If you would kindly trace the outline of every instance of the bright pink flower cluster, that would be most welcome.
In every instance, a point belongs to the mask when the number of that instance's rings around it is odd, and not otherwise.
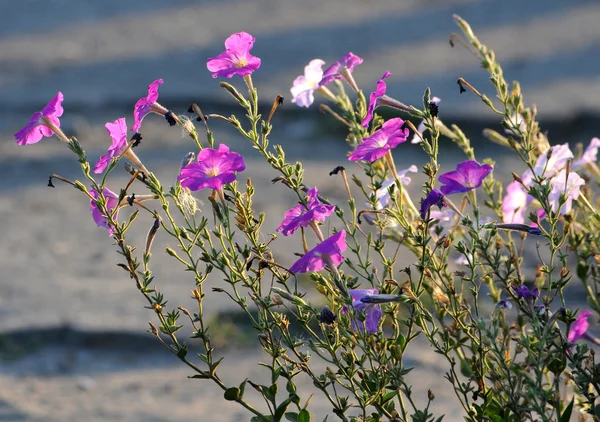
[[[230,151],[228,145],[220,144],[218,149],[206,148],[199,152],[197,158],[197,162],[192,162],[181,169],[178,179],[182,186],[194,191],[209,188],[207,189],[221,190],[224,184],[232,183],[236,178],[236,173],[245,170],[245,164],[241,155]]]

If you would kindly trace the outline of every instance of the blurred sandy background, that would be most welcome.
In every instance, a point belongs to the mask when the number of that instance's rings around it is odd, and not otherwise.
[[[596,131],[595,120],[600,110],[600,80],[597,69],[600,50],[600,5],[597,1],[521,0],[490,1],[460,0],[255,0],[249,1],[61,0],[3,2],[0,17],[0,136],[0,410],[0,421],[242,421],[250,419],[243,409],[221,399],[222,393],[210,384],[185,378],[191,373],[144,333],[152,315],[127,275],[115,265],[119,260],[105,231],[94,226],[88,211],[89,203],[76,191],[58,183],[56,190],[45,187],[50,172],[77,179],[79,167],[67,148],[53,138],[25,148],[16,146],[11,136],[59,90],[65,94],[63,127],[68,135],[77,135],[93,162],[105,152],[109,139],[102,125],[124,115],[131,125],[132,107],[154,79],[163,78],[159,102],[181,114],[194,100],[207,112],[238,112],[205,67],[206,58],[221,53],[225,37],[243,29],[257,38],[253,54],[262,58],[263,66],[253,77],[267,111],[274,96],[281,93],[287,100],[276,116],[271,141],[285,146],[290,161],[306,160],[307,182],[335,201],[344,201],[343,186],[327,172],[345,161],[344,133],[315,107],[306,110],[289,103],[289,86],[310,59],[320,57],[329,64],[350,50],[366,60],[354,73],[360,86],[368,93],[387,68],[395,74],[388,81],[389,93],[408,104],[418,104],[427,85],[442,101],[439,114],[446,122],[460,122],[475,142],[485,125],[500,130],[500,122],[471,95],[459,95],[456,79],[462,76],[488,94],[487,75],[464,48],[450,48],[447,35],[457,31],[451,17],[455,12],[470,22],[480,39],[495,50],[508,80],[520,80],[527,104],[536,103],[552,142],[588,142]],[[214,123],[216,138],[246,156],[247,172],[258,188],[256,208],[267,213],[266,232],[274,230],[294,200],[284,187],[269,184],[275,175],[240,137],[223,124]],[[232,385],[259,374],[260,351],[243,346],[243,328],[237,327],[234,307],[217,295],[206,306],[222,329],[223,378]],[[155,115],[144,120],[144,141],[137,153],[165,184],[175,180],[182,155],[194,149],[193,144]],[[424,400],[429,387],[437,394],[432,410],[449,421],[462,420],[443,379],[443,369],[437,357],[426,346],[405,360],[407,365],[416,365],[414,395]],[[189,306],[193,281],[158,252],[168,241],[160,237],[155,246],[155,279],[171,304]],[[424,156],[418,147],[405,145],[397,158],[399,168],[423,164]],[[500,168],[511,168],[512,161],[481,142],[478,157],[493,156]],[[300,246],[290,239],[278,241],[277,250],[284,261]],[[310,410],[320,421],[332,410],[316,396]],[[132,238],[142,242],[152,221],[144,215]],[[109,185],[116,190],[126,181],[126,173],[116,170]],[[449,146],[443,164],[452,165],[457,150]],[[411,190],[418,196],[420,176],[415,176]],[[305,379],[301,391],[311,392],[311,382]]]

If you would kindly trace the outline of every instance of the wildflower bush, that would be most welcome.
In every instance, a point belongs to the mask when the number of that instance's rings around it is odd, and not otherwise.
[[[345,204],[335,204],[319,195],[318,186],[305,186],[303,163],[289,163],[281,146],[270,144],[271,119],[284,98],[278,96],[268,114],[259,114],[258,90],[252,83],[252,73],[259,70],[262,60],[250,54],[255,38],[244,32],[234,34],[225,41],[226,50],[206,63],[214,78],[233,80],[219,83],[238,104],[244,117],[209,115],[230,123],[272,168],[274,180],[297,195],[298,201],[283,215],[266,215],[253,207],[254,185],[243,177],[245,158],[216,140],[205,114],[193,104],[187,114],[176,114],[158,102],[159,79],[150,84],[147,95],[135,104],[131,137],[125,117],[105,124],[113,143],[92,168],[80,142],[59,129],[63,97],[60,93],[15,136],[19,145],[33,144],[54,134],[74,152],[83,172],[82,182],[51,175],[49,185],[58,180],[74,186],[89,200],[93,221],[107,230],[122,257],[119,265],[129,274],[157,319],[149,325],[151,333],[192,370],[190,377],[212,383],[224,391],[224,399],[238,403],[252,414],[252,421],[305,421],[338,418],[344,421],[440,421],[445,417],[430,410],[435,394],[415,398],[406,376],[412,369],[402,359],[421,337],[445,362],[446,388],[452,389],[467,421],[567,421],[577,413],[600,416],[596,401],[600,388],[600,371],[592,346],[599,342],[587,332],[589,319],[598,312],[600,225],[593,189],[600,175],[596,160],[600,140],[596,138],[575,157],[568,144],[551,146],[536,120],[536,108],[525,106],[518,83],[507,84],[493,52],[479,41],[465,21],[454,17],[463,35],[452,35],[451,44],[467,47],[489,74],[498,98],[490,99],[461,78],[458,89],[476,95],[504,127],[504,133],[486,130],[485,137],[506,147],[528,169],[506,186],[497,180],[499,170],[489,158],[476,157],[469,140],[457,126],[444,124],[439,116],[440,101],[425,90],[423,104],[412,107],[386,95],[387,70],[367,97],[352,77],[363,59],[350,53],[324,70],[325,62],[315,58],[291,86],[292,103],[309,108],[319,93],[333,105],[320,107],[348,128],[346,164],[331,171],[349,195]],[[213,295],[227,295],[246,316],[265,355],[266,385],[242,376],[234,385],[223,381],[203,306]],[[150,114],[162,115],[171,126],[180,126],[198,148],[172,169],[177,183],[166,188],[133,152],[143,136],[143,119]],[[156,236],[170,236],[172,244],[165,250],[184,277],[193,276],[194,311],[168,304],[152,271],[152,244]],[[418,165],[426,178],[420,199],[409,196],[406,186],[417,167],[397,171],[391,151],[409,141],[420,144],[430,160]],[[453,171],[441,174],[438,162],[440,143],[450,139],[466,154]],[[278,262],[272,249],[277,236],[292,236],[304,254]],[[146,224],[153,220],[144,245],[129,244],[127,231],[135,224]],[[565,289],[576,282],[588,293],[586,310],[571,303]],[[311,414],[311,395],[321,395],[330,403],[332,415]],[[124,186],[114,186],[110,176],[126,161],[131,180]],[[266,218],[281,220],[277,233],[268,236],[261,229]],[[297,283],[303,273],[323,300],[307,299],[307,285]],[[315,391],[301,391],[295,387],[298,377],[309,377]],[[203,285],[211,273],[223,281],[209,292]],[[121,207],[138,207],[126,221],[118,216]],[[385,120],[374,112],[385,106],[396,116]],[[397,262],[400,249],[409,252],[412,260]],[[198,211],[196,196],[211,204]],[[523,258],[525,250],[537,250],[526,263]],[[346,167],[363,173],[349,179]],[[351,185],[363,195],[353,197]],[[290,268],[283,264],[297,259]]]

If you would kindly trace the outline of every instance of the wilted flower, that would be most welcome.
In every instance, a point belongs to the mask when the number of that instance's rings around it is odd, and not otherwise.
[[[552,209],[555,213],[566,214],[571,210],[573,199],[577,199],[580,194],[580,187],[586,184],[585,183],[584,179],[574,172],[568,174],[564,168],[554,177],[550,180],[551,190],[548,199]],[[564,204],[560,205],[560,198],[563,194],[565,199]]]
[[[376,303],[368,303],[368,299],[364,302],[362,300],[370,296],[379,294],[377,289],[351,289],[347,291],[352,296],[352,305],[351,305],[355,312],[355,316],[351,318],[353,329],[357,331],[363,331],[363,324],[358,319],[357,312],[364,313],[365,317],[364,326],[369,334],[377,333],[379,327],[379,323],[382,317],[383,313]],[[343,313],[348,313],[348,308],[346,305],[342,310]]]
[[[435,205],[439,207],[440,210],[447,205],[444,201],[444,195],[440,191],[436,189],[432,189],[427,196],[421,203],[420,210],[420,215],[423,220],[427,219],[427,214],[430,208]]]
[[[326,63],[320,59],[313,59],[304,69],[304,76],[299,76],[294,80],[292,88],[290,90],[293,97],[291,101],[302,107],[309,107],[314,101],[314,91],[319,88],[319,83],[323,75],[322,66]]]
[[[62,93],[58,92],[56,96],[39,112],[34,113],[25,127],[14,134],[14,138],[16,139],[18,145],[24,145],[38,143],[44,136],[49,137],[53,135],[53,131],[48,125],[52,125],[59,129],[60,123],[59,117],[62,116],[64,110],[62,104],[64,97]]]
[[[383,96],[386,92],[387,86],[384,80],[393,74],[387,70],[382,77],[377,83],[376,90],[370,94],[368,107],[367,114],[365,118],[362,122],[362,127],[367,127],[370,121],[372,120],[374,111],[377,105],[377,101],[379,97]]]
[[[424,118],[419,124],[417,128],[417,132],[422,135],[427,128],[425,125],[426,121]],[[415,133],[412,138],[411,141],[412,144],[417,144],[422,142],[422,139]],[[441,101],[440,98],[436,97],[432,97],[430,102],[436,105]]]
[[[337,316],[333,313],[329,307],[325,306],[321,309],[319,320],[321,323],[329,325],[334,323],[337,318]]]
[[[289,271],[293,273],[304,273],[312,271],[322,271],[329,262],[336,266],[340,264],[344,258],[342,254],[347,248],[346,239],[346,232],[343,230],[329,237],[312,249],[310,250],[290,267]]]
[[[466,192],[480,187],[486,176],[493,170],[492,166],[485,164],[481,165],[476,160],[468,160],[458,164],[456,170],[439,175],[439,181],[445,185],[441,187],[441,192],[446,195],[461,192]]]
[[[584,336],[589,327],[588,317],[591,315],[591,311],[582,311],[578,316],[575,322],[573,322],[570,328],[568,335],[568,342],[573,343],[579,339]]]
[[[226,145],[220,144],[217,150],[210,148],[205,148],[198,153],[197,161],[193,162],[182,168],[178,177],[182,187],[186,187],[193,191],[207,188],[217,190],[221,190],[223,184],[232,183],[236,178],[236,173],[245,170],[245,166],[243,158],[240,154],[230,151]]]
[[[92,217],[93,219],[99,227],[105,227],[108,231],[109,236],[113,236],[113,229],[108,225],[108,220],[101,212],[98,208],[96,201],[90,199],[90,210],[92,213]],[[103,194],[106,199],[106,210],[110,213],[114,208],[118,206],[118,195],[113,192],[107,188],[104,187]],[[93,198],[96,199],[101,195],[95,190],[91,190],[90,193]],[[114,216],[115,221],[118,215],[118,214],[118,209]]]
[[[307,227],[312,221],[322,222],[335,211],[335,206],[323,204],[319,201],[317,187],[308,190],[307,201],[308,208],[301,204],[299,204],[285,213],[285,217],[283,221],[277,229],[277,231],[281,231],[284,236],[288,236],[292,234],[300,227]]]
[[[543,176],[548,179],[557,174],[560,170],[564,168],[569,160],[575,158],[567,142],[565,144],[553,146],[547,153],[539,156],[534,167],[534,174],[537,176]],[[551,158],[547,158],[549,154]]]
[[[134,123],[132,127],[132,131],[139,132],[142,121],[147,114],[153,112],[164,116],[169,111],[157,102],[158,96],[158,89],[159,85],[163,84],[163,79],[158,79],[149,85],[147,96],[138,100],[135,105],[134,110]]]
[[[245,32],[240,32],[233,34],[225,40],[225,44],[226,50],[215,58],[209,58],[207,62],[207,67],[209,71],[213,72],[213,78],[219,77],[230,78],[236,75],[243,77],[251,74],[261,66],[261,59],[253,56],[249,53],[253,46],[255,39],[249,34]]]
[[[506,190],[506,194],[502,201],[503,221],[505,223],[513,223],[524,224],[527,207],[532,201],[533,199],[527,192],[525,188],[521,183],[514,181],[507,186]]]
[[[379,130],[375,131],[371,137],[363,139],[362,141],[350,155],[348,159],[352,161],[365,160],[371,162],[383,157],[388,151],[407,140],[408,134],[408,129],[404,127],[404,121],[400,118],[394,118],[385,122]]]
[[[352,72],[356,66],[362,64],[363,59],[349,52],[341,59],[337,61],[324,71],[322,76],[323,76],[319,84],[320,86],[324,86],[330,83],[334,80],[342,78],[344,76],[340,73],[348,72]]]
[[[522,285],[518,287],[513,287],[513,290],[516,295],[520,298],[524,299],[526,301],[532,301],[540,296],[537,287],[532,290],[530,290],[526,285]]]
[[[596,137],[591,140],[589,145],[583,153],[581,158],[572,162],[571,169],[575,170],[588,164],[596,163],[597,159],[598,148],[600,148],[600,139]]]
[[[127,133],[126,118],[120,118],[111,123],[110,122],[106,123],[105,127],[112,139],[112,144],[109,148],[107,154],[101,157],[95,165],[94,173],[98,174],[103,172],[111,161],[111,159],[120,155],[127,144]]]

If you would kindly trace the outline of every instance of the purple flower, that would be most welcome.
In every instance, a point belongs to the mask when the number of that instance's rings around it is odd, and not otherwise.
[[[105,227],[108,231],[109,236],[113,236],[113,229],[109,226],[107,218],[102,214],[94,200],[90,200],[90,210],[92,213],[92,217],[93,219],[99,227]],[[106,199],[106,209],[110,215],[112,210],[118,206],[118,195],[113,192],[107,188],[104,188],[103,194]],[[90,194],[91,194],[94,199],[96,199],[101,195],[95,190],[91,190]],[[115,221],[118,215],[118,208],[113,217]]]
[[[25,127],[14,134],[14,138],[16,139],[18,145],[24,145],[38,143],[44,136],[49,137],[53,135],[53,132],[47,124],[53,124],[56,128],[60,127],[60,122],[59,117],[62,116],[64,110],[62,104],[64,97],[62,93],[58,92],[56,96],[39,112],[34,113]]]
[[[441,187],[442,193],[446,195],[461,192],[466,192],[480,187],[486,176],[493,170],[492,166],[486,164],[480,165],[476,160],[468,160],[458,164],[456,170],[439,175],[439,181],[445,185]]]
[[[245,32],[240,32],[233,34],[225,40],[225,44],[226,50],[214,58],[209,58],[207,62],[207,67],[209,71],[213,72],[213,78],[219,77],[230,78],[236,75],[243,77],[251,74],[261,66],[261,59],[253,56],[249,53],[253,46],[255,38]]]
[[[524,299],[526,301],[532,301],[540,296],[537,288],[530,290],[527,286],[523,285],[522,285],[518,287],[513,287],[513,290],[516,295],[520,298]]]
[[[394,118],[385,122],[381,128],[373,133],[371,137],[364,139],[350,155],[348,159],[352,161],[364,160],[372,162],[384,156],[388,151],[407,140],[408,134],[408,129],[404,127],[404,121],[400,118]]]
[[[107,153],[99,159],[95,165],[94,172],[95,174],[99,174],[103,172],[111,161],[111,159],[120,155],[127,144],[127,133],[126,118],[119,118],[112,123],[108,122],[106,123],[105,127],[112,139],[112,144],[109,148]]]
[[[163,115],[168,111],[157,102],[157,100],[159,95],[158,90],[159,85],[163,84],[163,79],[158,79],[149,85],[147,96],[138,100],[135,105],[134,110],[134,123],[132,127],[132,131],[139,132],[142,121],[146,115],[152,112]]]
[[[322,222],[335,211],[335,206],[323,204],[319,201],[317,187],[308,190],[307,200],[308,210],[302,203],[289,210],[285,214],[284,220],[277,229],[277,231],[281,231],[284,236],[288,236],[292,234],[300,227],[307,227],[311,222],[316,221]]]
[[[181,169],[178,179],[182,186],[194,191],[207,188],[217,190],[221,189],[223,184],[232,183],[236,178],[235,172],[239,172],[245,170],[244,160],[240,154],[230,151],[226,145],[220,144],[217,150],[210,148],[205,148],[198,153],[197,162],[192,162]]]
[[[352,298],[352,307],[356,313],[364,313],[365,317],[364,326],[358,319],[358,314],[351,318],[351,322],[354,330],[362,332],[365,326],[368,333],[372,334],[377,332],[379,327],[379,323],[382,317],[383,313],[376,303],[367,303],[370,296],[377,295],[378,291],[375,289],[368,289],[364,290],[360,289],[350,289],[348,291]],[[348,308],[346,305],[342,310],[343,313],[348,313]]]
[[[508,299],[505,299],[500,301],[496,304],[496,308],[499,309],[508,309],[508,310],[512,309],[513,305],[512,304]]]
[[[574,170],[589,164],[595,163],[597,160],[598,149],[600,148],[600,139],[596,137],[591,140],[589,145],[583,153],[581,158],[572,162],[571,168]]]
[[[309,251],[291,266],[289,271],[293,273],[304,273],[312,271],[322,271],[330,260],[333,265],[338,266],[344,259],[342,253],[347,249],[346,238],[346,232],[343,230],[329,237]]]
[[[349,52],[341,59],[337,61],[324,71],[323,76],[318,86],[324,86],[332,82],[337,79],[341,79],[340,69],[344,70],[348,72],[352,72],[356,66],[362,64],[363,59]]]
[[[551,190],[548,199],[552,209],[555,213],[566,214],[571,210],[573,200],[578,198],[580,194],[580,187],[586,184],[585,183],[584,179],[574,172],[567,174],[565,169],[563,169],[550,180]],[[560,198],[564,195],[565,201],[561,206]]]
[[[589,327],[588,317],[591,315],[591,311],[582,311],[578,316],[575,322],[573,322],[570,328],[568,335],[568,342],[573,343],[585,335],[586,332]]]
[[[304,76],[299,76],[294,80],[292,88],[290,90],[293,97],[291,101],[301,107],[309,107],[314,101],[314,91],[319,88],[319,83],[323,75],[322,66],[326,63],[320,59],[313,59],[304,69]]]
[[[423,220],[427,219],[427,214],[430,208],[435,205],[439,207],[440,210],[447,205],[444,202],[444,195],[440,191],[436,189],[432,189],[427,196],[421,203],[420,210],[420,215]]]
[[[379,97],[383,96],[386,92],[387,86],[384,80],[393,74],[387,70],[382,77],[377,83],[376,90],[370,94],[369,103],[366,116],[362,122],[362,127],[367,127],[370,121],[372,120],[374,111],[377,105],[377,101]]]
[[[526,189],[521,183],[514,181],[507,186],[506,190],[506,194],[502,201],[503,221],[505,223],[520,224],[524,224],[527,207],[534,199],[528,194]]]
[[[543,176],[548,179],[557,174],[562,169],[565,167],[568,161],[575,157],[569,147],[568,143],[565,144],[553,146],[548,153],[540,155],[537,160],[533,171],[536,176]],[[548,154],[550,154],[550,158],[548,158]]]
[[[429,129],[425,126],[426,121],[424,118],[420,123],[417,128],[417,132],[422,135],[423,135],[424,131]],[[412,138],[411,141],[412,144],[417,144],[422,142],[422,139],[415,133]],[[441,100],[437,97],[433,97],[430,102],[431,102],[437,105]]]

